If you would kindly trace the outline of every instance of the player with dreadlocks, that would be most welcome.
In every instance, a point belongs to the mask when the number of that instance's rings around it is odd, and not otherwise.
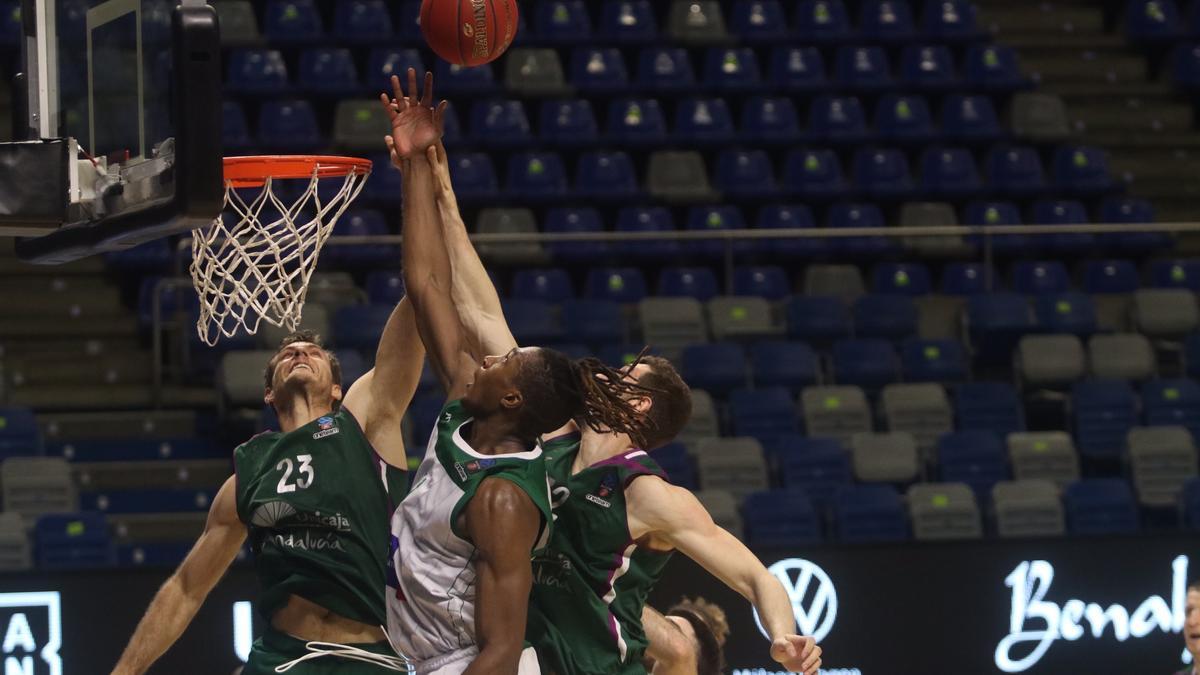
[[[424,93],[418,100],[415,71],[408,70],[408,98],[395,78],[395,99],[382,99],[393,123],[388,145],[404,179],[403,258],[406,287],[429,358],[448,393],[448,402],[440,414],[411,491],[392,518],[396,590],[389,595],[389,633],[402,652],[414,659],[418,675],[538,673],[537,654],[524,648],[526,610],[533,579],[531,554],[548,540],[552,520],[543,453],[538,438],[577,418],[593,429],[615,429],[636,439],[646,438],[645,418],[633,401],[649,392],[593,358],[573,361],[555,350],[511,347],[483,358],[462,326],[451,291],[451,267],[435,200],[434,175],[425,151],[440,141],[443,106],[433,107],[432,76],[426,75]]]

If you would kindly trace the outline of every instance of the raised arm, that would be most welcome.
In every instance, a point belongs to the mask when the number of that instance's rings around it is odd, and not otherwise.
[[[642,622],[648,641],[646,653],[647,659],[653,663],[646,668],[655,675],[697,675],[697,652],[694,643],[672,622],[656,610],[647,605],[643,609]]]
[[[771,656],[788,670],[813,675],[819,669],[821,650],[810,637],[797,636],[792,605],[785,589],[748,548],[728,532],[715,524],[708,512],[690,491],[669,484],[655,477],[643,477],[633,482],[626,491],[631,533],[634,537],[650,535],[653,541],[675,548],[699,564],[754,605],[771,640]]]
[[[246,528],[237,517],[235,496],[236,480],[231,476],[219,491],[210,509],[204,532],[174,574],[164,583],[155,596],[113,671],[113,675],[137,675],[145,672],[182,634],[211,590],[224,574],[246,538]]]
[[[418,100],[415,70],[409,69],[408,76],[410,97],[405,97],[398,78],[393,76],[394,102],[384,95],[383,102],[391,117],[393,133],[386,139],[394,161],[400,165],[403,176],[403,263],[407,295],[414,308],[417,328],[433,365],[452,400],[462,396],[477,364],[470,354],[451,294],[451,267],[443,238],[433,190],[433,173],[425,152],[440,140],[445,103],[433,108],[432,75],[427,72],[423,94]]]
[[[529,598],[532,586],[531,550],[535,544],[541,528],[541,514],[527,494],[510,481],[500,478],[489,478],[484,481],[465,509],[466,531],[476,548],[475,565],[477,588],[475,621],[479,653],[463,675],[491,675],[499,673],[516,673],[523,648]]]

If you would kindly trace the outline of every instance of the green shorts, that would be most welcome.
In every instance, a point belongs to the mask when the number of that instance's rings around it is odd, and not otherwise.
[[[242,671],[242,675],[276,675],[275,668],[310,653],[306,646],[306,641],[268,627],[264,635],[253,643],[249,658]],[[387,667],[333,655],[302,661],[286,671],[286,675],[393,675],[399,671]],[[347,645],[370,653],[394,656],[394,652],[386,641],[374,643],[360,643]]]

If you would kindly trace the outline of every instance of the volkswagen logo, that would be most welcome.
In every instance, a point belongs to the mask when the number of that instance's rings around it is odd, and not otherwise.
[[[835,622],[838,604],[836,590],[830,578],[822,568],[807,560],[792,557],[775,563],[767,569],[782,583],[792,604],[794,615],[801,635],[813,637],[819,644],[830,632]],[[759,630],[769,639],[756,609],[754,614]]]

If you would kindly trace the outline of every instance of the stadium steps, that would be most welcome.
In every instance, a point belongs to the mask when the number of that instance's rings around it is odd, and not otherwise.
[[[92,491],[157,488],[219,488],[232,473],[232,459],[213,459],[209,460],[159,460],[140,462],[80,462],[71,465],[74,480],[80,490]]]
[[[153,360],[147,352],[109,354],[102,357],[81,357],[66,359],[56,356],[31,356],[21,359],[6,359],[6,377],[13,390],[24,386],[85,384],[93,383],[116,384],[150,384],[153,376]]]
[[[10,405],[31,407],[41,411],[76,411],[122,409],[140,409],[154,406],[158,403],[167,408],[215,408],[218,402],[218,394],[211,386],[189,387],[170,385],[162,387],[161,401],[156,401],[152,387],[144,385],[94,385],[82,386],[44,385],[18,388],[9,392],[8,401]]]
[[[207,516],[207,513],[159,513],[155,514],[123,514],[107,516],[107,520],[117,544],[132,543],[142,544],[162,542],[193,541],[198,538],[203,531]]]
[[[37,419],[38,425],[44,438],[48,441],[60,441],[139,438],[187,438],[196,435],[196,412],[188,410],[169,411],[159,410],[136,410],[127,412],[38,414]]]

